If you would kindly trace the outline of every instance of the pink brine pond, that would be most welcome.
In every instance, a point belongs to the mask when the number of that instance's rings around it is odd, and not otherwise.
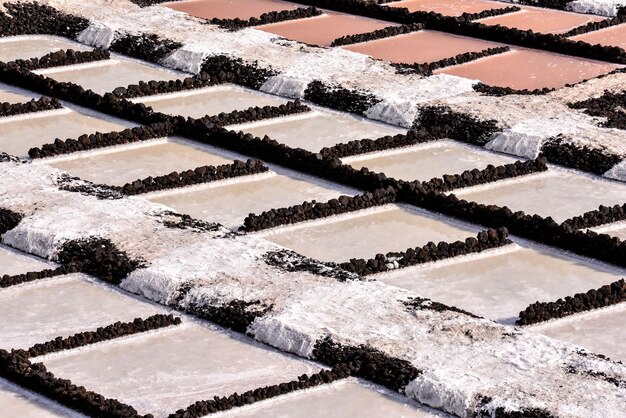
[[[592,22],[602,21],[604,17],[590,15],[567,12],[542,8],[526,7],[522,7],[521,11],[488,18],[477,21],[490,26],[496,25],[523,30],[531,30],[535,32],[558,34],[567,32],[577,27]]]
[[[258,17],[263,14],[274,11],[292,10],[297,8],[297,5],[277,0],[195,0],[191,1],[187,1],[166,3],[165,5],[174,10],[184,12],[196,17],[208,19],[214,18],[229,19],[239,18],[248,20],[253,17]]]
[[[411,12],[419,11],[434,12],[450,16],[459,16],[464,13],[477,13],[485,10],[506,8],[512,6],[508,4],[484,0],[405,0],[403,1],[389,3],[388,7],[406,8]]]
[[[278,35],[288,39],[294,40],[309,44],[323,46],[330,46],[333,40],[344,36],[370,32],[390,26],[395,26],[396,24],[383,21],[345,14],[333,13],[326,13],[322,15],[306,19],[301,19],[277,23],[258,27],[258,29]]]
[[[422,63],[436,61],[463,53],[470,52],[476,52],[503,45],[497,43],[439,32],[425,30],[373,41],[346,46],[345,49],[352,51],[369,55],[374,58],[396,63]]]
[[[626,49],[626,23],[620,25],[596,31],[591,32],[578,36],[572,38],[573,40],[586,42],[592,44],[599,44],[607,46],[614,46]]]
[[[561,88],[568,84],[572,84],[605,74],[619,67],[608,63],[535,50],[518,49],[502,54],[489,57],[461,65],[445,68],[436,72],[448,74],[478,80],[489,85],[519,89]]]

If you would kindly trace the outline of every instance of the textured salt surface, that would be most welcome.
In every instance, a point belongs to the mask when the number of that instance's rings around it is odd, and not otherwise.
[[[43,361],[50,371],[108,397],[113,397],[131,405],[141,413],[151,413],[158,417],[163,417],[198,400],[207,400],[217,396],[226,396],[269,385],[297,379],[299,375],[318,372],[321,367],[308,362],[289,357],[240,337],[234,337],[213,327],[206,327],[192,322],[181,326],[136,338],[116,342],[91,349],[52,357]]]
[[[21,274],[33,271],[40,271],[49,268],[54,268],[54,264],[47,261],[15,250],[0,243],[0,277],[4,275],[14,275]]]
[[[312,45],[329,46],[333,40],[344,36],[370,32],[390,26],[396,26],[398,24],[346,14],[327,12],[326,14],[306,19],[302,19],[277,23],[258,27],[258,29],[278,35],[285,38],[298,41]]]
[[[138,84],[139,81],[164,81],[185,78],[187,74],[153,66],[130,60],[111,59],[106,61],[78,65],[65,69],[62,67],[37,71],[38,73],[54,79],[61,82],[71,82],[80,85],[85,89],[89,89],[99,94],[113,91],[116,87],[126,87],[131,84]]]
[[[421,406],[380,387],[351,379],[330,385],[285,396],[272,400],[241,408],[225,413],[216,415],[216,417],[253,418],[270,416],[276,418],[324,418],[332,416],[338,418],[350,418],[354,417],[367,418],[393,417],[414,418],[449,417],[449,415]]]
[[[532,303],[539,301],[548,302],[611,283],[625,276],[625,271],[585,260],[564,255],[555,251],[519,242],[521,247],[517,244],[485,253],[478,257],[474,256],[408,268],[374,276],[379,280],[388,284],[401,287],[446,304],[459,307],[478,315],[507,324],[513,324],[522,310]]]
[[[11,103],[18,103],[30,101],[33,97],[34,99],[36,95],[30,95],[26,92],[20,91],[4,84],[0,83],[0,103],[8,102]]]
[[[40,112],[30,115],[23,115],[6,118],[0,118],[0,151],[21,157],[27,157],[29,148],[39,147],[47,143],[52,143],[57,138],[63,139],[76,138],[81,135],[102,132],[120,131],[134,125],[127,122],[114,123],[108,120],[92,116],[93,113],[85,113],[64,109],[47,112]]]
[[[84,51],[89,49],[83,45],[61,38],[49,36],[18,36],[16,37],[9,37],[0,39],[0,60],[5,62],[20,59],[39,58],[51,52],[60,50],[71,49]]]
[[[529,214],[538,214],[542,216],[551,216],[555,221],[560,222],[572,217],[580,215],[587,211],[596,209],[601,205],[609,206],[626,203],[626,185],[616,182],[604,180],[598,177],[585,175],[570,171],[551,169],[548,173],[514,179],[514,181],[464,189],[454,193],[460,198],[481,203],[507,206],[514,211],[523,211]]]
[[[592,44],[599,44],[607,46],[614,46],[626,49],[626,22],[620,25],[596,31],[594,31],[578,36],[572,38],[573,40],[582,41]]]
[[[61,336],[65,337],[79,332],[91,330],[119,321],[127,322],[139,317],[147,317],[163,311],[159,308],[125,295],[93,282],[81,275],[73,275],[65,277],[58,277],[36,283],[5,289],[0,292],[0,348],[5,349],[17,348],[26,349],[36,343],[41,343]]]
[[[467,52],[477,52],[489,48],[503,46],[497,43],[435,31],[425,30],[378,40],[346,46],[344,49],[372,56],[373,58],[396,63],[421,63],[437,61]],[[434,49],[432,45],[438,45]]]
[[[626,5],[625,0],[575,0],[568,3],[567,6],[568,10],[580,13],[586,13],[612,17],[617,15],[617,10],[622,6]]]
[[[624,319],[626,315],[626,303],[603,310],[581,314],[573,317],[560,319],[537,327],[533,327],[533,331],[573,344],[580,346],[592,352],[607,355],[613,360],[626,362],[626,327],[624,327]]]
[[[485,10],[506,8],[511,6],[508,4],[492,1],[482,0],[405,0],[386,4],[390,7],[407,8],[410,12],[421,11],[431,11],[445,15],[452,16],[458,16],[464,13],[477,13]]]
[[[52,166],[68,172],[72,175],[99,184],[115,185],[120,186],[132,181],[150,176],[166,175],[174,171],[180,172],[206,165],[219,165],[232,163],[232,159],[216,153],[212,153],[209,148],[186,141],[170,140],[136,146],[130,146],[116,147],[103,152],[86,155],[78,155],[74,158],[50,163]]]
[[[169,3],[165,5],[174,10],[184,12],[197,17],[209,19],[214,18],[231,19],[238,18],[247,20],[252,17],[258,17],[264,13],[275,11],[290,10],[298,7],[294,4],[285,2],[278,0],[194,0]]]
[[[449,221],[440,217],[402,205],[389,205],[377,210],[368,210],[338,217],[327,218],[320,222],[302,224],[295,228],[278,229],[264,236],[266,239],[310,257],[325,261],[343,262],[355,258],[369,259],[380,253],[386,253],[392,251],[403,251],[410,247],[422,246],[429,242],[450,241],[462,240],[476,234],[476,228]]]
[[[357,169],[365,166],[372,171],[385,173],[389,177],[410,181],[415,180],[425,181],[447,174],[459,174],[466,170],[476,169],[482,169],[491,164],[496,166],[513,162],[517,159],[500,154],[486,151],[483,149],[445,140],[414,146],[391,152],[374,153],[361,157],[348,158],[343,161]]]
[[[236,110],[243,110],[255,106],[278,106],[285,103],[285,99],[232,85],[227,86],[219,86],[182,93],[178,93],[154,96],[135,100],[137,102],[142,102],[151,107],[156,111],[171,115],[180,115],[188,117],[199,118],[208,115],[216,115],[223,112],[227,113]]]
[[[37,395],[27,392],[0,378],[0,410],[5,417],[39,418],[73,417],[77,418],[83,416],[64,408],[60,405],[56,405]]]
[[[287,171],[276,173],[265,174],[247,179],[238,179],[234,181],[218,182],[202,187],[174,191],[150,198],[151,201],[163,204],[178,211],[200,219],[220,223],[230,228],[237,228],[242,225],[246,216],[251,213],[260,213],[268,209],[285,207],[313,200],[324,202],[342,195],[353,195],[356,191],[332,183],[319,181]]]
[[[250,133],[261,138],[266,135],[275,140],[295,148],[302,148],[314,152],[319,152],[322,148],[365,138],[375,139],[387,135],[395,135],[401,133],[406,133],[406,130],[390,125],[373,122],[363,118],[339,112],[330,112],[314,111],[303,115],[283,118],[276,118],[271,120],[242,125],[235,125],[228,128],[238,131]]]
[[[488,18],[476,21],[490,26],[497,25],[524,30],[530,30],[540,33],[550,33],[557,34],[564,33],[579,26],[592,22],[597,22],[603,20],[604,18],[596,16],[580,14],[542,8],[529,7],[523,6],[521,11],[513,13]]]
[[[612,64],[535,50],[523,49],[516,49],[509,52],[485,58],[464,64],[442,69],[436,72],[479,80],[490,85],[520,89],[558,88],[607,73],[619,67]]]

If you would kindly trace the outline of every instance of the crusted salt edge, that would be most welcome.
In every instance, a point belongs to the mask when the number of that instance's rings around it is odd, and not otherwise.
[[[623,160],[617,164],[603,174],[604,177],[616,180],[622,181],[626,181],[626,160]]]
[[[626,5],[626,1],[622,0],[576,0],[567,4],[567,10],[579,13],[592,14],[610,17],[616,16],[619,8]]]

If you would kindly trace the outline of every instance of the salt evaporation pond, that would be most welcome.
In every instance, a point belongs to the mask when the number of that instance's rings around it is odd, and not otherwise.
[[[523,6],[519,6],[522,10],[512,13],[479,20],[476,22],[491,26],[497,25],[524,30],[532,30],[532,32],[558,34],[565,33],[577,27],[593,22],[597,22],[605,19],[605,17],[554,10],[543,8]]]
[[[236,179],[217,182],[193,188],[173,190],[158,194],[148,199],[154,202],[163,204],[181,213],[189,214],[193,217],[212,222],[217,222],[229,228],[235,229],[243,225],[244,219],[251,213],[259,214],[270,209],[290,206],[313,200],[324,202],[342,195],[355,195],[356,191],[336,184],[315,179],[288,171],[279,171],[249,177],[245,179]]]
[[[528,244],[514,238],[517,244],[486,252],[402,269],[377,275],[376,279],[388,284],[408,289],[426,297],[451,306],[456,306],[480,316],[506,324],[513,324],[522,310],[535,301],[549,302],[611,283],[626,275],[626,271],[610,266],[561,253],[555,250]]]
[[[532,330],[557,339],[580,346],[592,352],[605,355],[616,361],[626,362],[626,328],[623,323],[626,316],[626,303],[622,303],[613,307],[567,317],[531,328]]]
[[[78,154],[69,158],[64,158],[58,162],[47,163],[50,165],[68,172],[73,176],[99,184],[122,186],[127,183],[151,176],[165,175],[175,171],[181,172],[203,166],[210,165],[214,166],[233,163],[233,159],[217,153],[211,148],[189,141],[173,139],[153,141],[136,145],[115,147],[95,153],[89,153],[85,155]]]
[[[55,264],[39,258],[22,253],[7,246],[0,244],[0,278],[4,275],[14,275],[54,268]]]
[[[597,209],[601,205],[609,206],[626,203],[626,184],[620,182],[605,180],[594,176],[576,173],[572,171],[550,168],[550,172],[521,177],[500,183],[496,182],[488,185],[473,187],[453,192],[460,198],[485,204],[492,204],[509,207],[513,211],[523,211],[528,214],[536,214],[546,217],[550,216],[557,222],[562,222],[572,217],[581,215],[588,211]]]
[[[294,40],[313,45],[326,46],[330,46],[333,40],[345,36],[370,32],[390,26],[397,26],[397,24],[387,22],[353,15],[330,12],[325,12],[324,15],[303,19],[294,20],[276,23],[257,27],[257,29],[272,33],[291,40]]]
[[[353,258],[369,259],[380,253],[405,250],[409,248],[420,247],[430,242],[463,240],[468,237],[475,236],[479,228],[464,224],[405,205],[392,204],[382,207],[326,218],[319,221],[304,223],[296,226],[276,229],[263,234],[264,238],[309,257],[324,261],[345,262]]]
[[[34,98],[39,96],[22,91],[1,83],[0,84],[0,103],[20,103],[27,102]]]
[[[487,151],[483,148],[471,146],[448,140],[443,140],[434,142],[422,144],[389,152],[374,153],[366,155],[342,159],[343,162],[357,169],[365,167],[372,171],[386,174],[389,177],[409,181],[417,180],[426,181],[434,177],[439,177],[445,174],[459,174],[466,170],[482,169],[491,164],[496,166],[515,162],[517,159],[504,155]]]
[[[435,71],[436,74],[443,73],[478,80],[489,85],[519,89],[561,88],[568,84],[572,84],[605,74],[619,67],[613,64],[543,51],[513,48],[511,51],[463,64],[445,68]]]
[[[406,133],[407,129],[402,129],[391,125],[370,121],[364,118],[343,113],[315,110],[306,114],[290,117],[278,118],[254,123],[230,126],[229,129],[245,132],[262,138],[266,135],[279,142],[294,148],[302,148],[316,153],[325,147],[330,147],[337,144],[366,138],[375,139],[385,136]]]
[[[467,52],[478,52],[490,48],[503,46],[502,44],[430,30],[424,30],[415,32],[342,47],[348,50],[368,55],[374,58],[395,63],[408,63],[406,64],[433,62]]]
[[[37,418],[78,417],[80,415],[71,411],[40,396],[26,391],[5,380],[0,378],[0,411],[4,417]]]
[[[599,44],[607,46],[614,46],[626,49],[626,23],[623,24],[591,32],[570,38],[577,41],[583,41],[592,44]]]
[[[185,92],[160,95],[141,98],[133,101],[144,103],[155,111],[170,115],[178,115],[195,118],[199,118],[209,115],[216,115],[222,112],[226,113],[238,110],[244,110],[251,107],[277,106],[286,103],[286,99],[233,85],[217,86]]]
[[[6,62],[21,59],[39,58],[51,52],[62,50],[72,49],[76,51],[86,51],[91,49],[77,43],[61,38],[50,36],[17,36],[13,37],[0,38],[0,61]]]
[[[105,396],[117,399],[134,407],[142,414],[151,413],[158,417],[164,417],[199,400],[209,400],[216,396],[228,396],[236,392],[240,394],[261,387],[296,380],[299,375],[319,372],[321,367],[309,362],[303,361],[257,344],[244,337],[235,337],[214,327],[205,326],[194,323],[186,323],[180,326],[135,338],[126,339],[76,352],[67,352],[45,359],[44,363],[51,372]]]
[[[42,281],[4,289],[0,294],[0,348],[6,350],[19,348],[26,349],[34,344],[46,342],[59,336],[66,337],[84,331],[96,330],[96,328],[109,325],[117,321],[128,322],[138,317],[146,317],[159,313],[163,313],[161,309],[93,282],[85,276],[78,274],[67,276],[57,277]]]
[[[497,9],[501,9],[512,6],[510,4],[484,0],[405,0],[385,4],[389,7],[406,8],[411,12],[419,11],[434,12],[449,16],[459,16],[464,13],[478,13],[486,10]]]
[[[396,417],[417,418],[451,417],[450,415],[428,408],[411,401],[407,398],[378,386],[351,379],[301,392],[298,392],[249,406],[245,406],[222,414],[217,414],[216,417],[251,418],[271,417],[276,418],[351,418],[355,417],[364,418]]]
[[[115,120],[106,116],[98,117],[92,112],[75,111],[68,108],[46,112],[39,112],[31,114],[0,118],[0,152],[5,152],[9,154],[24,158],[28,157],[29,148],[39,147],[45,144],[54,142],[57,137],[63,140],[69,138],[76,138],[84,134],[90,134],[98,132],[104,132],[120,131],[136,125],[125,121]]]
[[[60,82],[71,82],[99,94],[113,91],[116,87],[126,87],[132,84],[138,84],[140,80],[145,82],[154,81],[165,81],[186,78],[188,74],[159,67],[132,60],[112,58],[108,60],[76,65],[68,67],[57,67],[36,71],[36,73],[52,78]]]
[[[174,10],[184,12],[196,17],[208,19],[214,18],[229,19],[233,19],[238,18],[246,20],[254,17],[258,17],[262,14],[274,11],[292,10],[298,8],[298,5],[278,0],[194,0],[192,1],[181,1],[166,3],[164,5]]]

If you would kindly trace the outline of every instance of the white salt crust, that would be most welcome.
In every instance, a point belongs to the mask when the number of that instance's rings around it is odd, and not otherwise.
[[[503,406],[511,410],[540,406],[561,417],[618,417],[626,407],[626,390],[602,381],[565,372],[569,364],[605,372],[622,379],[626,378],[626,366],[579,354],[574,347],[546,337],[451,312],[419,311],[410,313],[402,303],[416,294],[375,281],[343,282],[306,273],[280,271],[260,259],[266,252],[280,247],[253,235],[224,238],[223,231],[201,234],[187,230],[165,228],[159,221],[161,207],[136,198],[106,200],[58,190],[55,180],[60,172],[45,165],[2,163],[0,167],[0,206],[23,213],[26,217],[17,227],[4,235],[1,240],[20,249],[53,258],[64,240],[92,236],[105,236],[135,257],[143,256],[148,265],[132,273],[122,284],[122,288],[161,303],[174,302],[181,283],[192,284],[193,288],[180,300],[179,307],[222,305],[234,300],[259,301],[273,307],[270,314],[258,319],[248,329],[256,339],[279,349],[310,358],[315,341],[328,336],[340,343],[354,345],[367,344],[388,354],[408,361],[425,372],[406,388],[407,395],[430,406],[464,417],[476,406],[477,394],[494,398],[489,408]]]

